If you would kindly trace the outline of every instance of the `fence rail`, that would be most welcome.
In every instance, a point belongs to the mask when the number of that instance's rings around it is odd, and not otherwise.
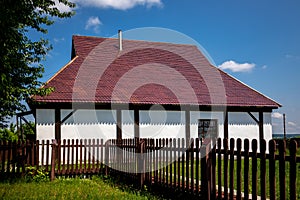
[[[288,149],[284,140],[278,141],[272,140],[267,143],[263,141],[234,139],[212,140],[191,139],[188,148],[184,139],[174,139],[135,139],[109,140],[104,143],[102,139],[84,140],[62,140],[26,142],[0,142],[0,176],[17,176],[25,173],[25,167],[30,165],[39,168],[43,168],[50,173],[52,179],[58,176],[66,176],[71,177],[75,176],[96,174],[119,175],[126,177],[140,186],[147,185],[163,187],[170,191],[178,191],[209,199],[257,199],[257,195],[262,199],[300,199],[300,157],[296,155],[297,149],[297,143],[293,140],[289,142]],[[289,155],[285,155],[288,150]]]

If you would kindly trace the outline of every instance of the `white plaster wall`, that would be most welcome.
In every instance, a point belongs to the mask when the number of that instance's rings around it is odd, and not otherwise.
[[[109,139],[114,139],[116,136],[116,124],[104,123],[86,123],[84,124],[63,124],[61,127],[61,139],[104,139],[104,142]]]
[[[62,125],[61,130],[62,139],[94,139],[101,138],[105,140],[116,138],[116,122],[115,111],[103,110],[79,110]],[[185,113],[181,111],[172,111],[168,112],[158,111],[140,111],[140,137],[149,138],[185,138]],[[259,138],[258,126],[254,120],[246,113],[229,113],[229,137],[245,139],[246,137],[250,140]],[[54,110],[48,109],[37,109],[37,139],[42,140],[50,140],[55,138],[54,129]],[[198,111],[191,111],[191,137],[196,138],[198,135],[198,119],[217,119],[219,123],[219,137],[224,138],[223,121],[224,121],[222,112],[214,112],[214,113]],[[122,124],[123,138],[134,138],[133,111],[122,111]],[[268,142],[272,137],[271,113],[264,113],[264,137]],[[61,110],[62,118],[69,114],[72,110]],[[253,114],[258,118],[257,114]]]
[[[61,135],[62,139],[102,139],[105,143],[108,139],[112,139],[116,138],[116,112],[107,110],[102,111],[84,110],[79,110],[61,126]],[[185,113],[180,111],[163,112],[161,111],[152,111],[148,112],[144,111],[140,111],[140,137],[145,138],[185,138]],[[258,125],[256,123],[247,113],[229,113],[229,138],[240,138],[243,140],[247,138],[251,141],[253,139],[258,139],[259,135]],[[37,118],[37,140],[51,140],[55,138],[54,110],[48,109],[38,109],[36,114]],[[191,116],[190,133],[192,138],[198,138],[198,119],[217,119],[219,123],[219,137],[224,139],[223,121],[224,121],[222,112],[214,112],[192,111]],[[122,130],[123,138],[133,138],[134,136],[133,111],[122,111]],[[264,113],[264,137],[267,142],[272,138],[271,113]],[[61,110],[62,118],[68,115],[73,110]],[[256,118],[258,118],[257,114],[253,113]],[[51,157],[51,147],[50,150],[50,155],[49,160]],[[40,153],[40,163],[42,158]],[[46,163],[45,156],[44,158],[44,163]],[[46,153],[46,148],[43,149]]]
[[[54,110],[52,109],[38,109],[36,113],[36,116],[37,140],[50,140],[55,138],[55,134],[54,115]]]

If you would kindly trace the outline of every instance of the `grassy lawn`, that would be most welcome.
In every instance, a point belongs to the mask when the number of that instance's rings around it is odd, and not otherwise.
[[[285,175],[286,187],[285,192],[286,190],[287,199],[289,199],[288,195],[290,190],[289,185],[290,171],[289,162],[285,162]],[[279,178],[279,161],[276,161],[275,163],[276,173],[275,171],[276,185],[276,198],[279,198],[280,183]],[[260,195],[261,191],[260,184],[261,186],[260,163],[260,159],[257,159],[257,180],[256,184],[257,190],[257,194]],[[298,178],[296,183],[297,187],[297,195],[300,200],[300,163],[297,163],[297,171],[294,175]],[[267,197],[269,197],[270,188],[269,179],[269,160],[266,160],[266,185]],[[248,184],[249,190],[249,194],[251,194],[253,186],[252,183],[252,160],[250,157],[249,162],[249,180]],[[241,189],[244,193],[244,161],[242,158],[241,163]],[[177,173],[178,167],[178,162],[175,162],[168,166],[168,173],[170,173],[170,168],[172,171],[172,181],[174,176],[174,165],[176,165],[176,176],[178,181]],[[237,166],[237,162],[238,161],[234,160],[234,189],[237,190],[237,171],[236,173]],[[199,173],[199,178],[201,181],[201,165],[196,166],[196,160],[194,163],[194,180],[196,177],[196,170],[198,167]],[[222,177],[221,185],[224,186],[224,160],[222,160],[221,165],[221,179]],[[230,176],[229,171],[230,165],[230,161],[228,161],[228,187],[230,186],[229,181]],[[218,162],[216,168],[216,182],[218,185]],[[180,176],[182,176],[182,164],[180,161]],[[184,176],[186,176],[186,166],[184,162]],[[191,178],[191,165],[189,168],[189,178]],[[162,174],[166,173],[166,170],[161,169]],[[169,180],[170,182],[170,175]]]
[[[117,200],[126,199],[158,199],[157,197],[153,196],[148,192],[128,189],[125,188],[112,183],[112,181],[97,177],[93,177],[92,179],[57,179],[52,182],[31,182],[27,183],[21,180],[19,181],[7,183],[4,182],[0,183],[0,199],[119,199]]]

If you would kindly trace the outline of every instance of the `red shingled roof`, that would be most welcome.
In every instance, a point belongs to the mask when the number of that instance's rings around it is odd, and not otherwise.
[[[181,104],[210,106],[215,105],[222,105],[244,107],[252,106],[277,108],[281,105],[249,87],[217,68],[211,65],[196,46],[155,42],[123,40],[123,50],[119,52],[118,45],[118,39],[114,39],[80,36],[73,36],[72,56],[72,60],[47,82],[47,87],[54,87],[56,90],[46,97],[35,96],[31,99],[38,102],[58,102],[62,103],[81,102],[108,103],[160,104],[177,105]]]

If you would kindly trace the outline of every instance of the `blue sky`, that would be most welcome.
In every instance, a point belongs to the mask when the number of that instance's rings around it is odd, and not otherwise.
[[[203,46],[212,58],[216,65],[220,67],[225,71],[248,85],[280,103],[283,107],[273,112],[273,132],[282,132],[282,114],[287,113],[287,133],[300,133],[300,119],[299,115],[300,107],[299,101],[300,97],[300,78],[300,0],[288,0],[262,1],[255,0],[240,1],[234,0],[216,1],[192,0],[188,1],[176,0],[169,1],[165,0],[72,0],[77,4],[76,15],[69,19],[56,19],[55,24],[49,27],[49,33],[44,37],[48,38],[54,47],[47,57],[43,81],[46,81],[70,60],[72,35],[83,35],[109,37],[117,34],[118,29],[127,30],[144,27],[158,27],[171,29],[182,33],[190,37]],[[67,11],[69,9],[58,5],[59,9]],[[31,37],[38,37],[33,32]]]

